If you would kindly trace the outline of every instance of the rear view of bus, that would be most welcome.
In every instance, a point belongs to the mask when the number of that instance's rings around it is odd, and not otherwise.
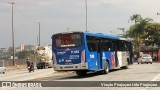
[[[73,70],[71,71],[82,70],[86,70],[87,66],[85,60],[85,52],[83,38],[83,33],[81,32],[74,32],[70,33],[59,33],[52,36],[52,45],[53,57],[54,69],[57,71],[63,71],[68,70],[66,71]]]

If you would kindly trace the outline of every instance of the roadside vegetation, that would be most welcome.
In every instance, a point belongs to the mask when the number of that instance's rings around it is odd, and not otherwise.
[[[136,14],[132,15],[129,19],[132,21],[134,21],[134,24],[130,26],[129,30],[126,32],[129,37],[132,38],[133,43],[134,47],[134,51],[138,53],[141,51],[139,50],[145,49],[149,49],[160,48],[160,24],[156,22],[152,21],[154,20],[150,18],[144,18],[140,16],[142,15]],[[139,54],[138,55],[139,57]]]

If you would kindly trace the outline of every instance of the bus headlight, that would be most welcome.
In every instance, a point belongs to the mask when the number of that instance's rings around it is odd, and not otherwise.
[[[84,63],[85,61],[85,50],[83,50],[81,54],[81,63]]]
[[[56,56],[54,52],[52,52],[52,56],[53,64],[57,64],[56,57]]]

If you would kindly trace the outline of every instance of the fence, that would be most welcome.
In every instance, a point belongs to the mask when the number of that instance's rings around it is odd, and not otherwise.
[[[0,65],[9,66],[13,66],[13,60],[9,59],[5,60],[0,60]],[[15,62],[16,65],[21,65],[26,64],[26,60],[24,59],[16,59]]]

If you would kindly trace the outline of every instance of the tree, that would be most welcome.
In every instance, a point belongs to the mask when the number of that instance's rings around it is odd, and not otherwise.
[[[129,31],[127,32],[130,37],[134,39],[133,41],[134,41],[135,48],[138,49],[139,45],[139,43],[140,43],[138,39],[139,37],[138,38],[140,31],[139,33],[139,29],[140,25],[136,23],[139,22],[141,19],[141,15],[137,14],[133,14],[130,18],[130,20],[135,22],[135,24],[131,26]],[[137,51],[139,50],[135,50]]]
[[[150,23],[150,22],[153,20],[149,18],[145,18],[143,19],[139,14],[135,14],[131,16],[130,19],[132,22],[134,19],[135,23],[135,24],[131,26],[128,32],[127,32],[129,36],[129,37],[133,38],[135,49],[136,52],[138,52],[138,58],[139,56],[140,48],[142,41],[142,36],[143,36],[145,32],[144,28],[145,30],[146,25]]]
[[[26,59],[28,57],[32,57],[33,54],[34,56],[34,51],[33,50],[27,51],[28,50],[25,50],[21,51],[17,53],[16,52],[16,57],[17,55],[19,59]]]
[[[135,14],[129,18],[132,20],[135,20],[135,25],[132,25],[127,33],[128,33],[129,36],[135,39],[135,43],[139,43],[141,38],[143,35],[145,31],[146,30],[144,30],[146,25],[150,23],[150,22],[154,20],[150,19],[151,18],[145,18],[143,19],[139,14]]]
[[[133,14],[130,18],[130,20],[135,22],[135,24],[141,19],[141,15],[137,14]]]
[[[144,41],[143,41],[146,46],[152,46],[156,44],[157,45],[159,45],[160,43],[160,36],[159,38],[160,34],[160,24],[156,23],[152,23],[147,25],[146,25],[145,29],[145,33],[143,37],[144,39]]]

